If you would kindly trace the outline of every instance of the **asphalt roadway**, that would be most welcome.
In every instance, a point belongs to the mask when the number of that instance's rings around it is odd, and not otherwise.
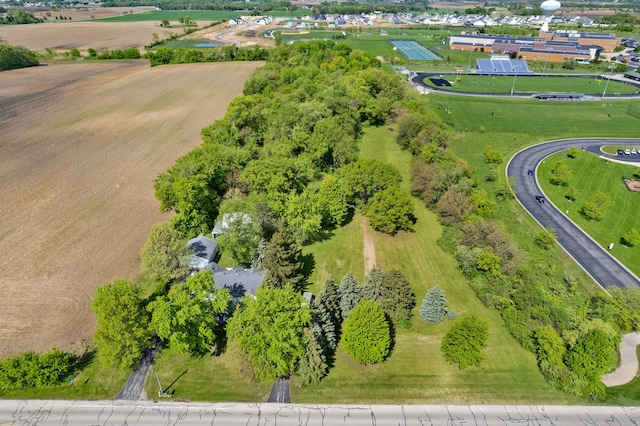
[[[290,394],[290,383],[288,379],[281,378],[274,381],[270,395],[267,402],[272,403],[291,403]]]
[[[485,406],[471,405],[359,405],[314,405],[219,403],[215,404],[195,403],[164,403],[120,401],[8,401],[0,401],[0,425],[42,426],[55,425],[79,426],[98,425],[106,426],[143,425],[155,426],[168,425],[243,425],[275,425],[279,426],[296,425],[399,425],[550,425],[607,425],[627,426],[640,424],[640,407],[586,406],[524,406],[502,405]]]
[[[562,212],[549,201],[541,203],[535,199],[535,195],[544,195],[538,184],[536,172],[533,176],[528,174],[529,169],[536,171],[538,164],[551,154],[575,146],[599,153],[599,147],[605,145],[640,145],[640,139],[617,139],[592,138],[588,139],[570,139],[551,141],[529,147],[517,153],[509,162],[507,166],[507,176],[512,177],[515,182],[514,188],[517,192],[516,197],[526,210],[545,228],[554,228],[558,237],[558,242],[564,249],[601,287],[640,288],[640,279],[609,254],[607,250],[587,235]],[[634,160],[636,156],[624,156],[623,159]],[[611,156],[611,158],[620,159],[621,157]]]

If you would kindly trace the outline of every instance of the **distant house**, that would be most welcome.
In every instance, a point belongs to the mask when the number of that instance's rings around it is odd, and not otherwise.
[[[193,252],[193,257],[191,263],[191,267],[194,269],[203,269],[211,262],[217,253],[218,250],[217,243],[213,238],[200,234],[199,236],[189,240],[187,244]]]
[[[242,22],[240,19],[230,19],[228,22],[228,24],[233,26],[238,25]]]
[[[212,237],[215,238],[219,235],[224,234],[230,228],[231,224],[237,220],[241,220],[242,223],[251,223],[253,220],[250,214],[244,213],[224,213],[221,220],[215,222],[214,228],[212,232]]]

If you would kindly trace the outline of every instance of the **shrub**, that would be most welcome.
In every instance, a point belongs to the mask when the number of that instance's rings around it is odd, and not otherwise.
[[[358,362],[362,364],[370,364],[382,362],[389,353],[391,344],[390,328],[385,315],[382,309],[378,303],[372,300],[364,299],[351,311],[344,323],[342,335],[342,342],[347,353]]]
[[[553,245],[557,239],[557,236],[553,228],[542,229],[536,236],[535,239],[536,244],[542,248],[549,250]]]
[[[458,365],[459,369],[464,369],[470,366],[479,366],[485,357],[483,350],[486,345],[489,333],[487,323],[478,317],[473,315],[469,315],[457,321],[450,329],[445,336],[442,342],[441,350],[447,362]]]
[[[640,234],[635,228],[631,228],[622,238],[622,240],[623,244],[628,246],[631,247],[635,246],[640,245]]]
[[[586,201],[581,210],[581,213],[587,218],[591,220],[602,220],[606,216],[607,210],[611,203],[611,197],[606,193],[601,191],[597,191]]]
[[[420,310],[420,314],[426,323],[431,324],[436,324],[442,321],[447,313],[447,305],[444,291],[440,289],[440,287],[436,285],[428,291],[422,304]]]

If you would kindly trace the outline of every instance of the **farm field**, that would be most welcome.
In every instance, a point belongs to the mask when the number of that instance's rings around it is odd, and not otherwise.
[[[633,85],[611,80],[608,84],[606,80],[602,81],[590,78],[553,76],[549,77],[529,76],[517,76],[514,80],[514,76],[487,76],[463,75],[458,78],[454,75],[442,76],[454,85],[447,87],[442,87],[443,90],[479,93],[491,93],[510,94],[513,86],[514,94],[523,93],[578,93],[590,95],[602,95],[605,89],[607,95],[620,94],[633,94],[639,92],[640,88]],[[436,86],[426,77],[424,83],[432,87]]]
[[[116,49],[137,48],[141,49],[153,40],[153,35],[157,34],[160,38],[167,38],[170,32],[176,33],[182,30],[160,27],[158,22],[148,21],[132,22],[105,23],[97,21],[67,21],[59,23],[49,23],[22,25],[0,26],[0,38],[13,45],[21,45],[35,51],[40,51],[50,48],[56,50],[68,50],[75,48],[84,51],[90,48],[100,51],[107,49],[112,50]]]
[[[620,240],[629,229],[634,228],[640,231],[640,215],[628,213],[640,211],[640,193],[629,191],[624,184],[623,178],[633,178],[640,164],[628,165],[606,161],[589,152],[579,152],[576,158],[572,159],[567,156],[565,151],[549,156],[538,168],[538,176],[541,187],[550,200],[561,210],[568,210],[567,216],[577,224],[604,247],[614,242],[614,247],[608,251],[635,274],[640,276],[640,248],[636,247],[629,248],[620,244]],[[590,221],[581,214],[580,210],[589,197],[596,191],[606,192],[611,198],[611,204],[604,219],[600,221]],[[566,199],[567,187],[550,184],[551,170],[558,161],[564,162],[572,171],[573,177],[569,185],[578,191],[578,196],[575,201],[571,202]]]
[[[241,92],[245,80],[262,62],[198,64],[150,68],[145,61],[113,61],[106,63],[65,63],[3,72],[0,88],[0,165],[2,209],[0,213],[0,295],[0,358],[29,350],[45,350],[54,345],[66,350],[75,348],[92,335],[94,323],[89,304],[96,286],[116,278],[135,279],[139,269],[137,256],[152,224],[169,217],[160,213],[153,191],[152,180],[200,142],[200,129],[223,116],[229,102]]]

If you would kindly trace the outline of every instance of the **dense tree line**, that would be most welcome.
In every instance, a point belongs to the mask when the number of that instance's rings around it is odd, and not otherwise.
[[[40,18],[35,17],[31,11],[19,9],[12,9],[5,12],[4,16],[0,16],[0,25],[9,25],[26,24],[41,23],[44,21]]]
[[[179,48],[175,49],[167,48],[160,48],[155,51],[149,51],[143,57],[149,59],[151,66],[173,64],[211,62],[234,61],[259,61],[266,60],[269,53],[267,49],[256,46],[245,48],[241,48],[233,45],[216,48],[204,49],[199,49]]]
[[[51,350],[43,354],[39,354],[29,351],[18,356],[5,359],[0,362],[0,390],[7,390],[22,389],[34,387],[50,386],[58,384],[66,380],[75,369],[77,358],[71,354],[62,352],[56,348],[52,348]]]
[[[0,38],[0,71],[35,66],[39,65],[39,61],[35,53],[21,46],[12,46],[7,44],[2,40]]]
[[[383,163],[358,159],[357,142],[365,125],[380,125],[395,114],[407,92],[400,80],[379,70],[379,62],[370,55],[333,42],[315,41],[278,47],[269,51],[267,64],[255,72],[245,85],[244,95],[233,100],[224,118],[202,129],[203,145],[178,161],[176,165],[155,180],[155,189],[163,210],[175,210],[174,227],[184,235],[190,237],[211,231],[223,200],[244,201],[262,226],[275,220],[284,222],[298,243],[309,243],[325,237],[333,228],[343,225],[351,209],[359,209],[366,214],[376,193],[389,188],[394,189],[377,197],[370,217],[379,229],[391,233],[410,228],[412,221],[412,205],[407,195],[397,191],[401,175],[392,167]],[[157,49],[156,58],[173,51],[167,49]],[[237,52],[238,48],[228,47],[220,51]]]

